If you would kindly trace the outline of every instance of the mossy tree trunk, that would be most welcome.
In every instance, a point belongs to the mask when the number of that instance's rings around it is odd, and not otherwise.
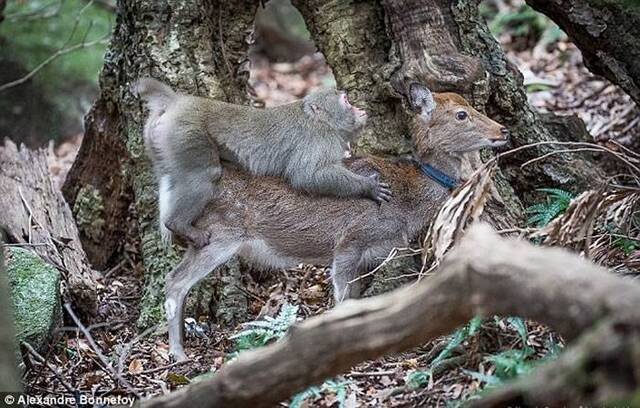
[[[162,311],[164,276],[177,260],[176,253],[160,245],[157,225],[156,184],[144,151],[141,133],[145,114],[138,100],[132,95],[130,87],[137,78],[151,76],[167,82],[176,89],[188,93],[212,97],[236,103],[246,102],[244,87],[249,74],[244,63],[247,48],[246,39],[252,26],[257,3],[249,0],[236,2],[169,0],[163,1],[147,0],[141,1],[119,0],[116,25],[100,78],[100,97],[86,118],[84,140],[78,156],[64,186],[65,197],[73,207],[76,215],[81,212],[93,214],[79,223],[84,245],[92,262],[98,267],[107,267],[127,242],[140,242],[140,250],[145,269],[145,285],[139,322],[141,326],[148,326],[164,320]]]

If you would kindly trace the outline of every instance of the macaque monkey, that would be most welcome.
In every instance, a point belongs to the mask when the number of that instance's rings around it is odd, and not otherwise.
[[[506,128],[477,111],[461,96],[451,93],[433,94],[423,85],[413,82],[407,88],[405,97],[412,112],[411,134],[415,150],[413,160],[399,160],[395,158],[364,157],[345,159],[345,166],[355,173],[365,175],[378,174],[392,186],[394,194],[388,203],[379,206],[367,199],[310,196],[293,189],[280,179],[272,177],[257,177],[239,169],[228,168],[219,180],[219,199],[208,205],[194,225],[212,232],[210,243],[202,248],[188,247],[181,262],[166,276],[166,311],[168,320],[170,352],[179,361],[187,358],[183,348],[184,302],[190,288],[210,273],[236,255],[246,261],[263,269],[289,268],[300,263],[330,265],[336,302],[360,296],[365,287],[362,277],[381,263],[393,248],[406,247],[428,227],[442,205],[460,182],[462,157],[466,154],[484,148],[504,146],[510,136]]]
[[[209,243],[209,232],[193,227],[193,222],[202,212],[206,204],[216,197],[217,183],[222,173],[221,161],[231,162],[256,175],[283,177],[293,188],[315,195],[349,198],[369,198],[379,203],[390,200],[391,194],[388,184],[381,182],[377,174],[366,176],[357,174],[344,167],[342,160],[349,143],[354,141],[367,119],[366,112],[350,104],[345,93],[333,90],[326,90],[309,95],[299,101],[273,108],[261,109],[227,103],[207,98],[191,96],[174,92],[169,86],[149,77],[137,81],[134,91],[148,103],[150,113],[144,131],[145,144],[152,159],[159,182],[159,200],[161,229],[165,240],[170,240],[171,232],[185,239],[197,249]]]

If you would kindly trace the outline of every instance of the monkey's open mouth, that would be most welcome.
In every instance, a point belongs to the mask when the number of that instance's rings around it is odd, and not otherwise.
[[[352,107],[353,110],[356,115],[356,116],[365,117],[367,116],[367,112],[365,110],[354,107]]]

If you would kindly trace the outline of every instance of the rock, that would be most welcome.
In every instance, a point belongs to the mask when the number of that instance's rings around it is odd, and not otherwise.
[[[30,343],[37,351],[45,351],[47,343],[53,330],[61,324],[62,315],[60,297],[60,272],[52,266],[44,262],[39,256],[32,252],[21,248],[9,248],[6,261],[10,292],[14,311],[17,343],[24,341]]]

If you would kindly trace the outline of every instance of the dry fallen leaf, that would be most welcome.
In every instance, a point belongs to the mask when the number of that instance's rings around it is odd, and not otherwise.
[[[433,261],[437,263],[443,258],[445,254],[462,236],[466,227],[478,219],[483,212],[485,204],[491,195],[492,187],[492,180],[496,167],[496,161],[472,174],[469,180],[455,190],[439,211],[423,242],[424,251],[423,256],[423,264],[429,264]]]
[[[135,375],[140,374],[144,369],[142,361],[139,359],[133,359],[129,365],[128,370],[130,374]]]

